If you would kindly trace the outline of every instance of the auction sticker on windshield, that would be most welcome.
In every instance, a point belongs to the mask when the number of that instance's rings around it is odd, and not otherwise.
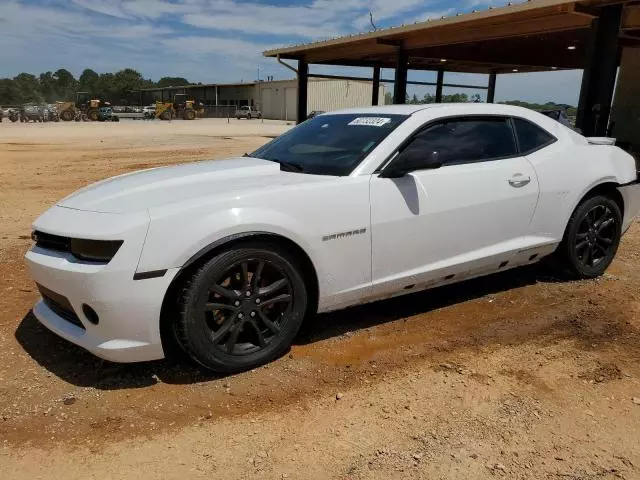
[[[351,121],[348,125],[351,126],[370,126],[381,127],[390,122],[392,118],[380,117],[358,117]]]

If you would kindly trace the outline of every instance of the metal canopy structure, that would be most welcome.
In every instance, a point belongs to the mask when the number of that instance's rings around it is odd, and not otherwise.
[[[379,30],[367,33],[271,50],[264,52],[265,57],[299,60],[298,77],[300,82],[307,80],[309,64],[368,67],[377,68],[395,68],[395,86],[394,103],[405,103],[407,70],[427,70],[438,71],[437,91],[443,89],[443,71],[490,74],[488,100],[493,101],[496,74],[584,68],[586,73],[582,88],[599,92],[612,89],[622,46],[640,47],[640,2],[636,0],[530,0],[528,2]],[[306,115],[306,107],[299,105],[299,121]],[[299,102],[307,102],[300,94],[304,89],[299,89]],[[604,64],[602,71],[592,66]],[[598,94],[600,101],[608,95]],[[583,109],[589,108],[585,102]]]

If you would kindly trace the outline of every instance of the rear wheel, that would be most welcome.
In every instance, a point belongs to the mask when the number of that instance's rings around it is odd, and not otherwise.
[[[621,236],[622,216],[620,208],[614,200],[606,196],[598,195],[585,200],[577,207],[569,221],[559,253],[564,257],[565,262],[572,273],[581,278],[594,278],[603,274],[613,260],[617,251]]]
[[[188,109],[184,111],[184,119],[187,120],[194,120],[196,116],[196,114],[194,110]]]
[[[178,341],[191,358],[208,369],[224,373],[231,373],[250,369],[275,359],[289,347],[303,320],[307,304],[306,288],[296,260],[285,251],[267,244],[251,243],[222,252],[202,266],[185,285],[181,302],[181,314],[174,327]]]
[[[171,112],[168,110],[166,110],[160,115],[160,119],[165,120],[171,120]]]

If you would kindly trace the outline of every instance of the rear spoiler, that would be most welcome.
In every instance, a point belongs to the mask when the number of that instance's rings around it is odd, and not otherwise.
[[[616,141],[616,139],[615,138],[605,137],[586,137],[587,140],[589,144],[596,145],[615,145]]]

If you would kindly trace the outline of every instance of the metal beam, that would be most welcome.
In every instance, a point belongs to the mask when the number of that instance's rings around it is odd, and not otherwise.
[[[400,48],[397,53],[394,88],[394,104],[406,104],[407,79],[408,67],[407,69],[408,59],[407,52]]]
[[[435,102],[438,103],[442,103],[443,88],[444,78],[444,70],[440,68],[437,72],[436,90],[435,97]]]
[[[377,66],[373,68],[372,91],[372,100],[371,105],[376,107],[379,103],[379,98],[380,76],[380,67]]]
[[[495,94],[496,78],[497,76],[495,72],[491,72],[489,76],[488,86],[487,93],[487,100],[486,98],[487,103],[494,103],[495,98]]]
[[[308,63],[303,59],[298,60],[297,79],[297,123],[300,123],[306,120],[307,116],[308,81]]]
[[[622,20],[623,5],[618,4],[602,7],[599,18],[593,21],[590,41],[586,57],[586,66],[584,70],[580,96],[576,119],[576,124],[586,136],[601,136],[606,134],[619,58],[619,32]]]
[[[360,81],[373,81],[373,78],[367,77],[346,76],[326,74],[308,74],[308,78],[323,78],[347,80]],[[470,89],[487,90],[488,86],[451,83],[443,83],[443,87],[461,88]],[[411,81],[407,80],[407,85],[435,86],[438,85],[434,82]],[[384,79],[380,78],[380,83],[394,83],[395,79]]]

